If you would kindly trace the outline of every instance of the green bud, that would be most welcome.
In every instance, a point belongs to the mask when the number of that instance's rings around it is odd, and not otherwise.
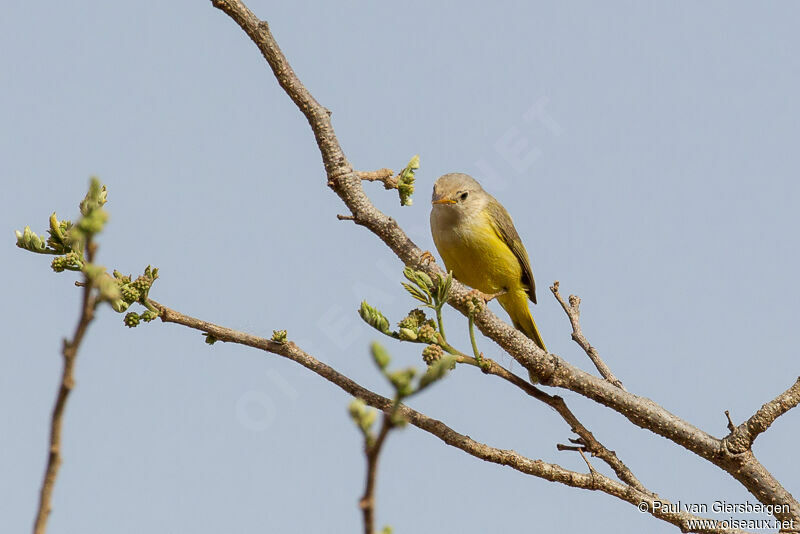
[[[398,184],[398,189],[401,205],[406,206],[412,205],[413,201],[411,197],[414,191],[414,185],[415,177],[414,175],[420,164],[419,156],[415,155],[399,175]]]
[[[79,271],[83,269],[84,263],[81,255],[75,252],[70,252],[64,255],[65,263],[65,268],[69,270]]]
[[[205,338],[205,343],[212,345],[218,341],[218,339],[212,335],[213,334],[207,332],[203,332],[202,334]]]
[[[373,359],[381,371],[385,370],[388,366],[391,360],[391,358],[387,350],[383,346],[376,342],[372,342],[370,348],[371,354]]]
[[[136,288],[129,284],[124,284],[126,285],[121,286],[121,295],[124,300],[129,303],[136,302],[140,297],[140,293]]]
[[[413,200],[412,196],[414,192],[414,184],[402,183],[402,182],[398,184],[398,188],[401,204],[403,206],[409,206],[413,205]]]
[[[60,224],[56,212],[53,212],[49,219],[50,231],[54,234],[54,238],[60,236],[61,229],[60,228]]]
[[[348,411],[351,418],[365,436],[369,438],[369,434],[372,426],[376,420],[377,416],[377,412],[367,407],[364,401],[357,398],[352,401],[348,407]]]
[[[114,278],[118,280],[120,283],[127,284],[131,283],[131,277],[130,275],[126,276],[121,274],[119,271],[115,270],[114,269],[113,274]]]
[[[47,244],[52,250],[58,253],[64,253],[67,251],[66,232],[66,228],[68,221],[59,221],[55,212],[50,217]]]
[[[427,323],[420,327],[418,333],[418,337],[419,341],[426,343],[437,343],[438,339],[435,328],[431,325]]]
[[[121,299],[121,291],[116,281],[110,276],[105,271],[102,275],[94,279],[94,285],[98,288],[100,299],[104,301],[112,303]]]
[[[26,226],[22,232],[18,231],[15,231],[15,235],[17,240],[16,245],[21,248],[38,253],[44,253],[47,247],[41,238],[31,230],[29,226]]]
[[[124,319],[124,323],[127,327],[132,328],[138,326],[139,322],[140,322],[140,318],[138,314],[134,312],[130,312],[125,315]]]
[[[58,256],[53,259],[51,263],[51,267],[54,272],[62,272],[65,270],[66,260],[64,256]]]
[[[152,282],[156,280],[158,277],[158,268],[154,268],[149,265],[148,265],[145,270],[144,275],[145,277],[150,279],[152,285]]]
[[[92,264],[85,264],[82,269],[85,275],[89,280],[93,282],[99,277],[105,274],[105,267],[100,265]]]
[[[152,280],[149,278],[144,276],[140,276],[130,284],[131,288],[137,291],[141,292],[145,292],[149,289],[152,284]]]
[[[448,300],[450,291],[452,285],[453,277],[452,271],[449,271],[446,277],[443,279],[441,275],[437,274],[438,281],[437,286],[436,295],[436,299],[438,303],[444,303]]]
[[[474,315],[481,312],[484,309],[485,303],[483,299],[476,290],[472,290],[466,295],[465,300],[465,306],[466,306],[468,315]]]
[[[273,330],[273,334],[271,338],[272,341],[278,343],[285,343],[287,340],[287,331],[285,330]]]
[[[424,362],[430,366],[432,364],[437,361],[441,359],[444,353],[443,349],[437,345],[431,344],[423,349],[422,354]]]
[[[359,310],[359,314],[363,320],[376,329],[385,334],[390,334],[389,323],[388,319],[378,310],[369,305],[366,301],[363,301]]]
[[[120,298],[121,299],[111,300],[110,304],[116,312],[120,313],[128,309],[131,303],[126,302]]]
[[[141,320],[146,321],[144,322],[149,322],[159,317],[159,314],[156,312],[151,310],[147,310],[140,315]]]
[[[398,323],[398,327],[402,328],[411,329],[415,329],[418,327],[417,323],[415,319],[408,317],[406,317]]]
[[[418,386],[418,390],[421,390],[427,387],[434,382],[444,377],[448,371],[454,369],[456,362],[456,357],[451,355],[446,355],[441,357],[429,365],[427,372],[421,378]]]
[[[412,380],[416,374],[416,369],[412,368],[408,368],[400,370],[388,374],[387,377],[394,387],[399,397],[405,397],[413,393]]]
[[[418,336],[414,331],[408,328],[399,328],[399,336],[401,340],[412,341],[416,341]]]
[[[92,212],[103,206],[107,200],[107,192],[106,187],[95,177],[91,177],[89,189],[84,199],[80,204],[80,211],[83,216],[87,216]]]
[[[424,312],[418,309],[412,309],[405,318],[398,323],[398,327],[409,329],[415,331],[422,325],[426,323],[426,317]]]
[[[77,226],[80,231],[87,235],[96,234],[101,232],[108,219],[108,214],[105,210],[99,209],[95,209],[83,217],[79,220]]]

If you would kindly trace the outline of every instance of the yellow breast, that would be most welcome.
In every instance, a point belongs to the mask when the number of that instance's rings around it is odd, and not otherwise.
[[[447,221],[432,215],[431,222],[434,241],[447,269],[452,271],[455,278],[469,286],[486,293],[494,293],[504,290],[518,288],[521,284],[522,269],[516,256],[495,231],[485,210],[473,216],[456,221]]]

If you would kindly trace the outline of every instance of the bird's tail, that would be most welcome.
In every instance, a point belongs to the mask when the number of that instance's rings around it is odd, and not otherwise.
[[[547,351],[544,341],[532,316],[529,308],[526,294],[522,293],[521,295],[516,295],[510,294],[499,297],[498,300],[509,315],[515,328],[519,330],[538,345],[542,350]],[[530,372],[531,382],[537,383],[538,379]],[[502,297],[510,297],[505,299]]]

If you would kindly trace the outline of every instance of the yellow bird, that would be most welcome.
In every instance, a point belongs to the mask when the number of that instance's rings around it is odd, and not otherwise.
[[[457,280],[490,296],[497,295],[497,300],[509,315],[514,326],[546,351],[545,345],[530,312],[528,299],[536,304],[535,285],[528,255],[507,211],[496,199],[486,192],[476,180],[466,174],[452,173],[441,176],[434,184],[430,220],[432,234],[436,247],[446,266]]]

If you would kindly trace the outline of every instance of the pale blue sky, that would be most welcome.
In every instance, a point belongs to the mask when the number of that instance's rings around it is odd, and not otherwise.
[[[797,3],[515,2],[407,3],[250,1],[251,8],[268,21],[294,68],[318,100],[333,111],[333,122],[347,156],[358,169],[400,168],[417,152],[422,161],[414,206],[400,209],[395,194],[368,183],[373,202],[397,219],[419,245],[432,250],[428,227],[430,186],[443,172],[470,172],[507,206],[530,253],[539,289],[535,316],[550,349],[587,370],[591,364],[570,340],[568,322],[547,288],[555,280],[583,298],[583,330],[630,391],[647,396],[720,438],[725,432],[725,409],[739,422],[791,384],[798,375],[795,304],[800,298],[797,228],[800,70]],[[145,4],[77,1],[8,4],[0,21],[1,56],[0,155],[3,299],[0,380],[0,531],[25,532],[32,521],[45,459],[49,415],[60,373],[60,338],[73,330],[80,300],[71,275],[50,273],[49,260],[15,249],[12,231],[27,224],[42,232],[52,210],[72,218],[92,173],[108,184],[111,221],[102,237],[98,262],[128,273],[156,264],[162,274],[151,296],[185,313],[264,336],[279,328],[316,356],[369,387],[388,393],[366,352],[375,335],[354,313],[364,297],[397,321],[414,305],[401,289],[401,264],[371,233],[334,217],[345,209],[326,186],[321,161],[306,121],[278,86],[256,48],[233,22],[206,1]],[[103,308],[82,348],[65,424],[63,466],[55,494],[50,533],[227,532],[359,532],[364,464],[359,435],[346,415],[347,395],[294,363],[242,347],[204,344],[198,332],[160,323],[129,331],[119,315]],[[544,482],[473,458],[412,427],[390,435],[378,480],[378,523],[394,525],[396,533],[583,532],[590,520],[593,532],[677,532],[615,498]],[[410,404],[477,440],[584,471],[580,456],[554,448],[572,435],[553,411],[471,368],[463,368]],[[655,492],[683,503],[754,501],[732,478],[694,455],[569,392],[560,392],[583,422]],[[783,416],[756,444],[755,452],[791,492],[799,494],[800,467],[795,457],[800,411]],[[388,343],[396,365],[423,365],[417,347]],[[465,319],[451,309],[445,316],[451,338],[466,346]],[[489,340],[480,340],[484,352],[519,371]]]

